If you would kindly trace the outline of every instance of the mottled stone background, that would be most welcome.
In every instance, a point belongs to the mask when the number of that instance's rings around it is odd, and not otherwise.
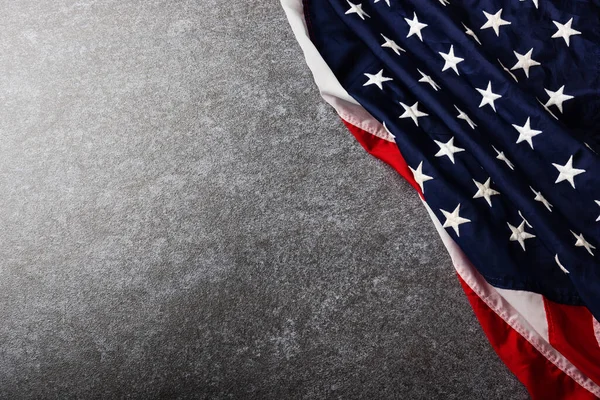
[[[525,399],[527,393],[492,352],[459,286],[448,257],[414,191],[389,168],[371,157],[356,143],[318,93],[277,1],[237,0],[0,0],[0,399],[136,398],[277,399]]]

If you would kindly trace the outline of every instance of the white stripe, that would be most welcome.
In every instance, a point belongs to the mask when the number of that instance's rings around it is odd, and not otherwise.
[[[497,289],[490,285],[478,272],[459,247],[442,226],[437,217],[425,202],[423,202],[438,232],[452,259],[456,271],[472,290],[499,316],[510,326],[530,343],[546,358],[581,386],[600,398],[600,387],[589,378],[582,373],[548,342],[517,309],[510,304],[504,297],[499,294]]]
[[[542,295],[536,293],[518,290],[514,290],[495,288],[498,293],[509,303],[514,307],[517,312],[523,316],[530,324],[542,337],[545,341],[549,342],[549,338],[547,318]]]

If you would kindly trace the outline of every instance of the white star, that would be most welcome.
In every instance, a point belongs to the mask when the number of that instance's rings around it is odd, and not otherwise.
[[[517,82],[518,82],[518,80],[516,76],[506,67],[505,67],[499,59],[497,59],[499,63],[506,72]]]
[[[474,129],[477,125],[470,119],[468,115],[461,110],[455,105],[454,106],[459,113],[460,114],[456,117],[459,119],[465,120],[472,129]]]
[[[551,38],[563,38],[569,48],[570,42],[570,36],[575,35],[580,35],[581,32],[571,28],[572,22],[574,21],[572,17],[567,23],[561,24],[556,21],[552,21],[558,29],[556,33]]]
[[[519,209],[518,213],[519,215],[523,220],[529,228],[533,228],[533,227],[525,218],[522,214],[522,213]]]
[[[534,6],[535,4],[536,10],[538,7],[538,0],[533,0]],[[520,0],[522,2],[526,0]]]
[[[463,23],[462,24],[465,29],[465,33],[470,36],[473,37],[478,44],[481,45],[481,43],[479,39],[474,32],[474,31],[469,28]]]
[[[496,151],[497,155],[497,159],[504,161],[511,170],[514,170],[514,166],[513,165],[507,158],[504,154],[504,152],[501,152],[497,150],[494,146],[492,146],[495,151]]]
[[[448,5],[449,4],[451,3],[447,0],[439,0],[440,3],[444,6]]]
[[[599,200],[595,200],[596,204],[599,206],[600,206],[600,202]],[[596,221],[596,222],[600,221],[600,216],[599,216]]]
[[[500,26],[506,25],[510,25],[511,22],[506,21],[501,18],[502,8],[495,14],[490,14],[484,11],[483,12],[485,16],[488,20],[480,29],[494,28],[493,29],[497,36],[499,36],[499,30]]]
[[[440,89],[440,86],[432,80],[432,78],[424,73],[418,69],[417,68],[418,72],[422,75],[422,78],[419,79],[419,83],[420,82],[428,83],[435,91],[437,91]]]
[[[345,14],[350,14],[355,13],[363,20],[365,20],[365,16],[370,17],[362,8],[362,4],[361,3],[357,4],[354,4],[347,0],[348,5],[350,5],[350,9],[345,12]]]
[[[541,193],[535,190],[531,187],[530,188],[536,196],[535,196],[534,200],[540,202],[551,212],[552,212],[551,206],[552,207],[553,207],[544,197]]]
[[[409,24],[410,28],[408,33],[407,38],[415,34],[418,36],[421,41],[423,41],[421,30],[429,25],[422,23],[419,22],[415,11],[414,15],[413,20],[411,20],[407,18],[405,18],[406,22]]]
[[[402,48],[394,41],[381,34],[381,35],[384,39],[386,42],[380,46],[390,48],[398,55],[400,55],[400,51],[405,52],[406,52],[406,50]]]
[[[483,197],[486,200],[490,207],[492,207],[491,196],[501,194],[495,190],[490,188],[490,184],[491,178],[488,178],[486,182],[482,184],[473,179],[473,181],[476,185],[478,189],[477,193],[473,197],[474,199]]]
[[[417,127],[418,125],[418,118],[421,117],[427,116],[429,115],[425,113],[418,110],[418,102],[409,107],[409,106],[401,102],[400,101],[400,105],[405,109],[404,113],[398,118],[411,118],[415,123]]]
[[[452,227],[454,230],[457,236],[460,236],[459,231],[459,226],[462,224],[471,222],[471,220],[459,216],[460,208],[460,202],[452,213],[451,213],[441,209],[440,210],[446,218],[446,220],[443,225],[444,228]]]
[[[423,161],[422,160],[416,169],[409,167],[413,174],[413,177],[420,187],[422,192],[424,193],[424,182],[431,180],[435,179],[434,178],[423,173],[422,170]]]
[[[569,271],[563,266],[558,257],[558,254],[556,254],[555,257],[555,261],[559,267],[564,273],[569,274]]]
[[[452,163],[455,163],[454,153],[462,152],[466,150],[465,149],[454,146],[454,136],[449,141],[445,143],[435,140],[434,141],[440,148],[440,149],[435,156],[438,157],[448,156]]]
[[[391,7],[390,0],[385,0],[386,4],[390,7]],[[381,0],[375,0],[374,3],[377,3]]]
[[[515,227],[508,223],[508,227],[509,227],[512,233],[510,237],[510,241],[518,241],[524,251],[526,251],[525,244],[525,239],[535,238],[536,236],[525,231],[525,220],[518,226],[520,227]]]
[[[558,116],[557,118],[548,107],[541,101],[536,97],[536,98],[538,101],[543,107],[554,119],[558,120]]]
[[[595,249],[595,246],[591,245],[583,236],[582,234],[577,235],[572,230],[571,232],[575,237],[577,240],[575,244],[576,247],[583,247],[593,256],[594,254],[592,250],[593,249]]]
[[[588,143],[584,142],[584,145],[591,151],[595,154],[598,154]]]
[[[517,57],[518,61],[510,70],[523,69],[527,78],[529,77],[529,69],[533,66],[537,66],[542,65],[536,61],[531,58],[532,57],[533,47],[526,54],[522,55],[514,51],[515,56]]]
[[[386,125],[385,120],[382,124],[388,135],[393,139],[395,139],[395,135],[393,135]]]
[[[367,73],[363,74],[369,78],[368,81],[362,86],[366,86],[374,84],[380,88],[378,89],[383,89],[382,83],[388,81],[392,81],[393,79],[392,78],[384,77],[383,74],[383,69],[378,72],[378,73],[374,75]]]
[[[532,138],[542,133],[542,131],[531,129],[530,124],[530,119],[529,116],[524,126],[520,126],[513,124],[511,125],[519,132],[519,136],[516,142],[517,144],[526,141],[531,147],[533,149],[533,145]]]
[[[496,110],[494,102],[494,101],[502,97],[501,95],[496,94],[492,92],[491,81],[489,81],[488,85],[486,90],[481,89],[477,88],[476,89],[482,96],[482,100],[479,106],[479,108],[480,108],[487,104],[491,106],[496,113]]]
[[[565,87],[564,85],[560,88],[554,92],[547,89],[544,89],[549,96],[549,99],[544,106],[548,107],[552,105],[556,105],[560,112],[563,113],[563,102],[574,98],[574,96],[564,94],[563,92]]]
[[[558,183],[566,180],[571,184],[573,188],[575,188],[574,177],[585,172],[586,170],[573,168],[573,156],[571,156],[566,164],[563,166],[559,164],[553,163],[553,166],[559,171],[559,175],[555,183]]]
[[[463,61],[465,59],[458,57],[457,58],[454,54],[453,46],[452,44],[448,53],[444,53],[440,52],[438,53],[444,58],[445,62],[445,63],[442,69],[442,72],[447,70],[447,69],[451,68],[455,71],[458,76],[459,74],[457,67],[457,64]]]

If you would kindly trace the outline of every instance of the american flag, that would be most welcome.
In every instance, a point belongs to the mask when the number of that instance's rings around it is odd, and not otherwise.
[[[324,99],[331,104],[367,151],[393,166],[419,193],[452,258],[461,283],[491,343],[504,362],[527,387],[533,399],[600,398],[600,154],[600,1],[590,0],[280,0]]]

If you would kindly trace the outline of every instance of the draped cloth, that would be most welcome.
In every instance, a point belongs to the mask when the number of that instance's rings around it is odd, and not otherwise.
[[[414,0],[366,0],[361,3],[344,0],[281,0],[323,98],[333,106],[354,135],[368,151],[397,169],[418,191],[453,260],[454,267],[492,345],[504,361],[527,386],[533,398],[593,398],[600,395],[600,324],[600,156],[600,1],[515,0],[503,1]]]

